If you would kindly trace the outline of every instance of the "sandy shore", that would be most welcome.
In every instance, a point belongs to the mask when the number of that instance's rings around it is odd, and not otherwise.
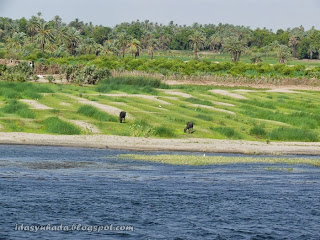
[[[264,142],[233,140],[198,139],[194,138],[182,139],[166,139],[144,138],[106,135],[79,135],[75,136],[65,135],[53,135],[26,133],[14,133],[0,132],[0,144],[16,144],[63,146],[74,147],[105,148],[131,150],[156,151],[183,151],[206,152],[233,153],[256,154],[292,154],[315,155],[320,155],[320,142],[313,143],[293,142],[272,142],[268,144]]]

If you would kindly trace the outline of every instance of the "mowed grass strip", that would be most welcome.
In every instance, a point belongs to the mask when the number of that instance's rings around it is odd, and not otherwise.
[[[234,157],[212,156],[206,156],[184,155],[153,155],[131,154],[121,154],[117,156],[122,159],[128,159],[160,163],[176,165],[192,165],[197,166],[202,165],[237,164],[261,163],[272,164],[303,164],[315,166],[320,168],[320,159],[292,158],[264,158],[242,157]]]
[[[43,121],[43,123],[45,126],[45,130],[50,133],[60,134],[67,135],[77,135],[81,134],[81,132],[80,128],[77,127],[70,123],[63,121],[57,117],[50,117]]]
[[[105,121],[116,122],[119,120],[114,116],[112,116],[106,113],[101,111],[98,109],[90,105],[84,105],[80,107],[79,108],[77,112],[77,113],[93,118],[100,121]]]

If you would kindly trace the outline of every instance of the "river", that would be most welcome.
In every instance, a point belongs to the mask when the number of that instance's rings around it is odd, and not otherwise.
[[[135,153],[130,151],[99,149],[10,145],[0,145],[0,239],[183,239],[320,239],[320,168],[305,165],[235,164],[231,165],[181,166],[137,161],[116,158],[118,154]]]

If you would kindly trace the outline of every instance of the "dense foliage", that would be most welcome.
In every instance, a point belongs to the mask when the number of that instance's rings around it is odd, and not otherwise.
[[[191,26],[173,24],[172,20],[167,26],[147,21],[134,21],[130,23],[122,23],[112,28],[105,26],[96,26],[91,23],[84,23],[77,18],[66,25],[58,15],[48,22],[41,18],[41,12],[37,15],[27,19],[23,18],[15,20],[8,18],[0,17],[0,40],[4,45],[0,50],[0,58],[22,58],[34,60],[42,58],[75,56],[91,54],[98,56],[105,55],[115,55],[121,57],[128,53],[137,58],[143,50],[148,53],[152,59],[155,51],[176,50],[193,50],[197,59],[199,49],[210,50],[217,53],[229,53],[232,61],[238,61],[245,51],[251,53],[254,61],[261,61],[261,54],[273,52],[277,54],[280,62],[285,62],[290,56],[298,58],[320,59],[320,31],[315,29],[305,30],[302,26],[285,30],[280,29],[275,32],[266,28],[253,30],[247,27],[224,24],[202,24],[195,23]]]

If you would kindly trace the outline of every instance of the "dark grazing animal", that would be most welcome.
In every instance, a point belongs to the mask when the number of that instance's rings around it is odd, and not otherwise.
[[[188,122],[186,128],[185,127],[184,132],[185,134],[188,129],[188,133],[192,133],[193,129],[193,122]]]
[[[123,122],[121,121],[125,121],[126,113],[125,111],[121,111],[119,115],[120,124],[121,123]]]

